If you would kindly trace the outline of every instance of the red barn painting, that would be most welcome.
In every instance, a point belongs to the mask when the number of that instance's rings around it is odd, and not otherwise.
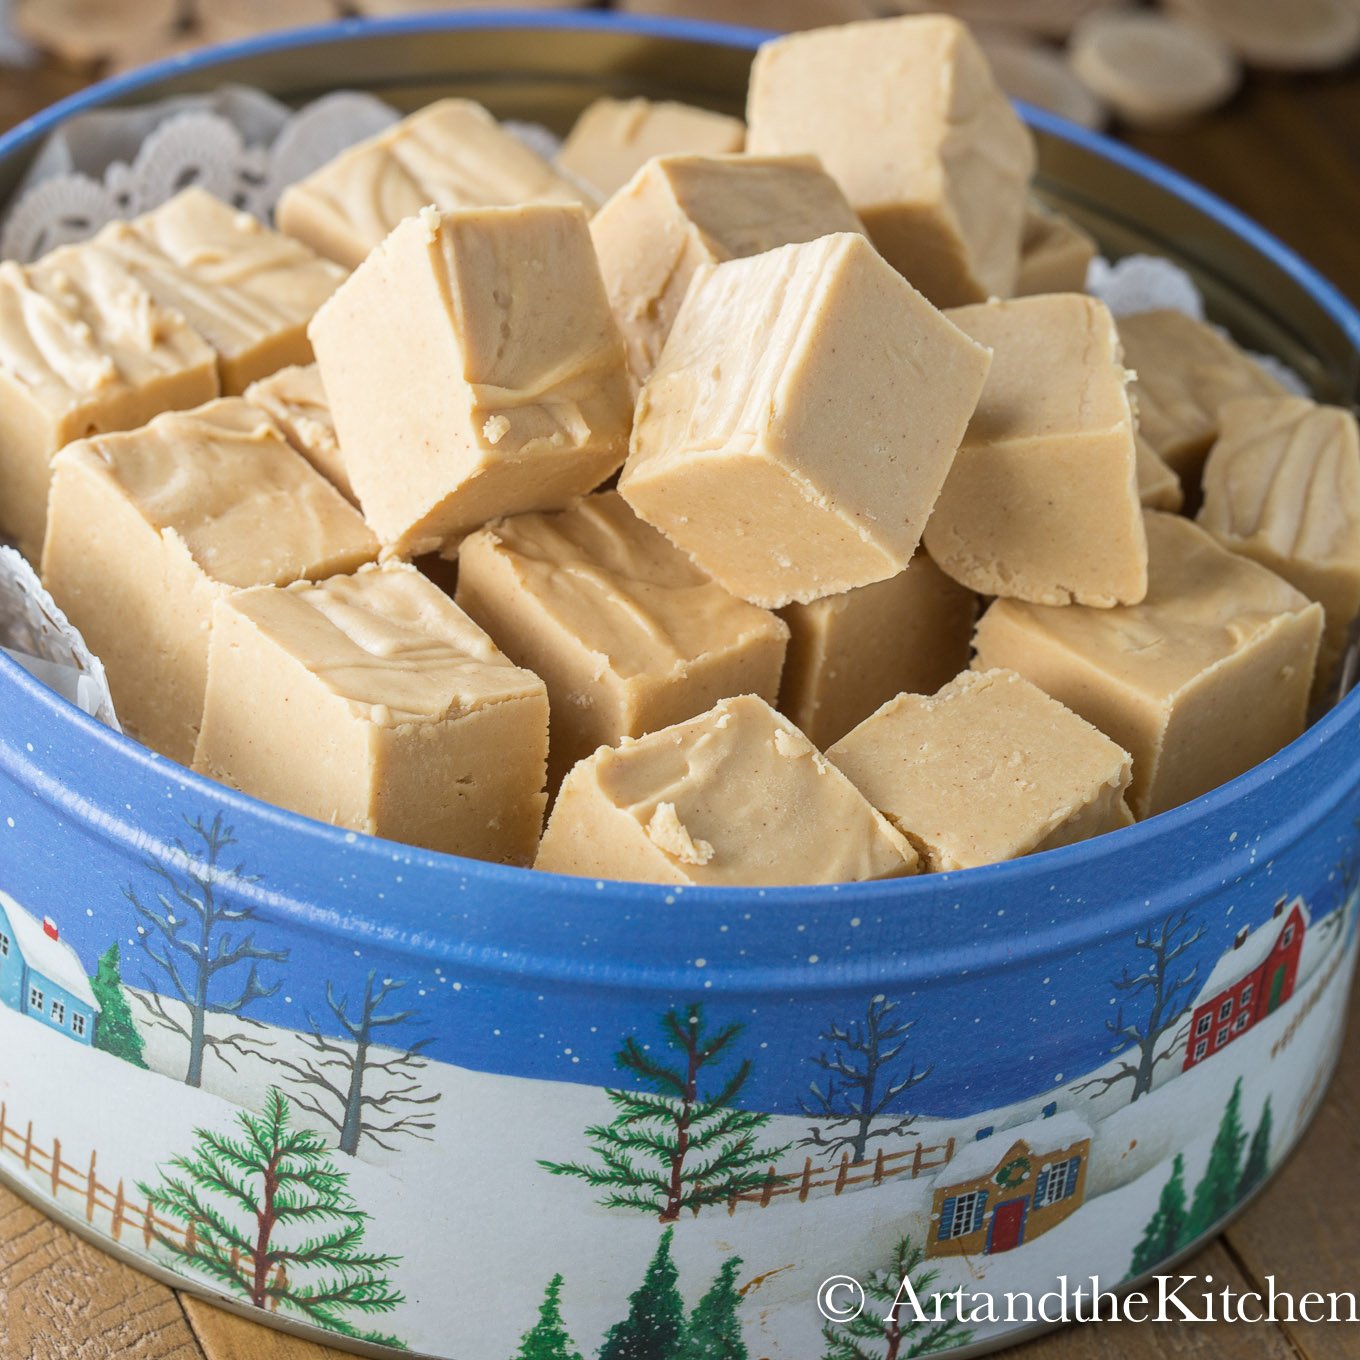
[[[1220,958],[1195,1002],[1183,1070],[1188,1070],[1217,1053],[1290,998],[1295,987],[1303,939],[1309,924],[1309,914],[1300,897],[1287,903],[1283,897],[1276,902],[1272,918],[1253,933],[1244,928],[1231,947]]]

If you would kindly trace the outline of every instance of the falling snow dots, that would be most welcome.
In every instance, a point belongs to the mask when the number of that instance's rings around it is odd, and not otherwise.
[[[702,957],[694,959],[694,967],[702,969],[707,966],[707,959]]]
[[[14,830],[15,824],[13,817],[6,817],[6,823],[7,827]]]
[[[807,961],[810,964],[818,964],[820,961],[820,956],[814,953],[808,956]]]

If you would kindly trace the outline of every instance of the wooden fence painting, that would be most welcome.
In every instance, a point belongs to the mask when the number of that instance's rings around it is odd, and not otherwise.
[[[149,1205],[142,1205],[129,1198],[122,1177],[112,1189],[98,1180],[96,1151],[91,1152],[87,1166],[76,1166],[63,1159],[60,1139],[54,1138],[49,1149],[36,1142],[31,1119],[21,1130],[9,1124],[7,1105],[0,1101],[0,1154],[7,1153],[22,1162],[25,1171],[37,1174],[38,1182],[55,1200],[64,1189],[81,1199],[85,1221],[93,1226],[100,1215],[108,1215],[108,1232],[114,1242],[122,1242],[126,1234],[134,1246],[139,1237],[143,1250],[148,1252],[158,1238],[170,1237],[182,1241],[187,1250],[192,1250],[195,1239],[194,1224],[184,1225],[156,1214]],[[281,1288],[287,1283],[283,1265],[278,1266],[274,1283]],[[239,1252],[232,1249],[232,1268],[239,1266]],[[276,1311],[278,1299],[271,1297],[268,1308]]]
[[[929,1146],[918,1143],[910,1150],[886,1154],[881,1147],[872,1159],[852,1161],[847,1150],[837,1162],[827,1166],[815,1164],[810,1157],[805,1159],[801,1172],[781,1173],[772,1165],[761,1188],[729,1196],[725,1204],[730,1217],[740,1203],[753,1203],[764,1209],[777,1197],[795,1195],[801,1204],[816,1190],[830,1189],[837,1197],[848,1189],[863,1185],[877,1186],[890,1179],[906,1175],[913,1179],[925,1172],[945,1166],[955,1155],[955,1139],[951,1137],[944,1144]]]

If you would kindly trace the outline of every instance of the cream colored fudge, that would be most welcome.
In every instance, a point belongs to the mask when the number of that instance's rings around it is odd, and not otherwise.
[[[1294,397],[1238,399],[1220,408],[1220,433],[1205,465],[1199,523],[1228,548],[1265,565],[1324,608],[1326,619],[1315,681],[1315,698],[1321,698],[1332,682],[1353,620],[1360,609],[1360,432],[1352,412]]]
[[[1021,260],[1014,291],[1016,296],[1085,292],[1089,268],[1097,253],[1096,242],[1065,215],[1029,204],[1026,213],[1021,245]]]
[[[745,141],[745,126],[742,120],[682,103],[635,98],[624,100],[603,97],[588,106],[578,118],[555,161],[559,168],[594,188],[605,199],[623,187],[646,162],[656,156],[690,153],[708,155],[742,152]]]
[[[783,37],[760,48],[753,67],[748,104],[748,150],[759,153],[814,153],[841,185],[882,254],[937,306],[955,306],[1012,294],[1016,282],[1029,184],[1035,161],[1032,138],[992,76],[984,54],[963,24],[945,16],[908,16]]]
[[[394,126],[350,148],[282,194],[275,214],[278,227],[329,259],[353,269],[402,222],[430,204],[444,211],[469,207],[513,205],[543,200],[585,204],[587,198],[538,154],[505,129],[480,104],[464,99],[446,99],[430,104]]]
[[[860,232],[862,228],[840,189],[812,157],[672,156],[653,159],[604,206],[591,221],[591,232],[611,303],[628,347],[630,369],[640,383],[652,373],[697,268],[840,232]]]
[[[1209,326],[1176,310],[1157,310],[1124,317],[1118,322],[1126,364],[1136,375],[1132,388],[1141,432],[1153,450],[1174,470],[1186,486],[1196,486],[1205,456],[1217,436],[1219,411],[1226,402],[1238,397],[1286,395],[1283,388],[1246,353]]]
[[[407,556],[437,550],[498,515],[561,507],[609,477],[625,458],[633,404],[622,339],[610,310],[582,208],[573,205],[535,204],[437,213],[431,208],[403,222],[317,314],[310,331],[350,481],[369,521],[386,545]]]
[[[834,883],[892,878],[916,872],[919,860],[911,846],[791,723],[754,695],[726,699],[701,716],[614,748],[605,747],[574,767],[559,792],[534,866],[539,869],[581,876],[688,885],[766,885]]]
[[[166,409],[198,405],[219,393],[215,355],[177,313],[161,307],[119,262],[82,247],[62,247],[28,268],[9,262],[0,264],[0,534],[13,538],[24,555],[36,562],[41,551],[53,455],[69,441],[91,434],[136,427]]]
[[[999,599],[982,617],[975,638],[979,668],[1012,668],[1102,730],[1134,757],[1129,805],[1140,819],[1175,807],[1230,780],[1273,754],[1302,732],[1323,620],[1322,610],[1274,573],[1225,549],[1195,523],[1152,510],[1146,513],[1150,560],[1149,592],[1142,604],[1119,608],[1052,607]]]
[[[119,258],[161,305],[178,310],[218,354],[221,389],[225,395],[240,395],[250,383],[287,365],[310,363],[312,356],[306,333],[308,321],[344,278],[344,272],[304,247],[200,189],[189,188],[155,210],[130,222],[111,223],[94,238],[94,246]]]
[[[909,564],[984,384],[991,357],[894,272],[862,236],[845,233],[698,270],[659,363],[638,399],[631,450],[619,484],[625,500],[731,592],[770,609],[808,601],[894,576]]]
[[[602,745],[611,745],[696,716],[727,696],[751,692],[775,701],[789,630],[775,615],[738,599],[711,580],[658,532],[637,518],[615,491],[591,496],[559,514],[527,514],[497,521],[463,541],[459,554],[458,602],[516,662],[532,670],[546,681],[553,715],[549,785],[554,789],[572,765]]]
[[[163,414],[139,430],[84,439],[67,446],[56,458],[42,566],[43,582],[106,668],[115,705],[124,724],[152,748],[185,764],[191,759],[203,706],[213,602],[239,588],[317,579],[353,570],[376,555],[378,545],[354,508],[295,452],[265,414],[237,397],[215,401],[192,411]]]
[[[541,679],[511,664],[488,638],[447,596],[410,565],[395,562],[320,582],[242,590],[215,601],[203,718],[193,769],[279,806],[344,827],[434,850],[526,866],[533,859],[542,825],[549,702]]]
[[[1169,465],[1154,450],[1141,433],[1137,433],[1135,438],[1136,466],[1140,498],[1144,507],[1174,512],[1182,510],[1184,502],[1184,492],[1179,478]]]
[[[825,749],[892,697],[904,691],[931,693],[968,666],[977,602],[975,596],[943,573],[923,551],[918,553],[904,570],[889,579],[809,603],[788,605],[781,613],[791,633],[780,689],[779,708],[821,749]]]
[[[252,384],[245,392],[245,399],[266,412],[275,422],[293,447],[352,503],[356,503],[317,366],[290,366]]]
[[[889,701],[826,752],[828,757],[916,848],[928,871],[952,871],[1010,859],[1080,841],[1133,823],[1124,795],[1131,780],[1131,757],[1111,739],[1012,670],[965,672],[933,695],[904,693]]]
[[[994,351],[985,389],[924,533],[930,555],[944,571],[974,591],[1048,604],[1132,605],[1142,599],[1147,587],[1147,553],[1136,471],[1133,418],[1114,320],[1104,304],[1083,294],[1056,294],[955,309],[948,317],[975,340]]]

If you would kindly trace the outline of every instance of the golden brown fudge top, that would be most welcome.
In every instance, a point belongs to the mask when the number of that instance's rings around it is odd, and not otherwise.
[[[1132,418],[1115,321],[1103,301],[1070,292],[955,308],[944,314],[976,341],[993,349],[993,358],[982,397],[967,430],[963,445],[995,445],[1057,436],[1095,434],[1126,430],[1132,442]]]
[[[78,462],[114,483],[158,532],[179,538],[202,571],[213,580],[231,587],[289,583],[297,579],[349,570],[377,554],[378,544],[356,510],[287,443],[268,415],[239,398],[225,398],[190,411],[164,413],[139,430],[91,437],[68,446],[57,457],[63,462]]]
[[[228,598],[226,607],[236,610],[349,706],[356,717],[380,726],[441,722],[501,702],[541,693],[542,683],[531,673],[513,666],[488,637],[449,597],[408,564],[393,562],[313,584],[301,582],[282,589],[270,586],[240,592]]]
[[[745,139],[745,125],[741,120],[681,103],[636,98],[625,100],[601,98],[586,108],[575,123],[556,160],[559,166],[608,196],[624,185],[643,164],[654,156],[685,152],[704,153],[741,152]]]
[[[922,15],[860,22],[789,35],[763,45],[756,56],[751,82],[749,150],[816,151],[861,214],[907,202],[940,201],[969,245],[973,271],[986,292],[1009,293],[1018,263],[1018,237],[1007,237],[992,199],[998,173],[1014,183],[1017,194],[1033,173],[1034,141],[996,84],[983,53],[964,25],[945,15]],[[980,175],[969,168],[969,162],[988,169]]]
[[[649,462],[682,464],[688,459],[714,451],[758,454],[795,465],[809,439],[818,445],[817,454],[829,455],[830,421],[820,404],[809,410],[807,373],[820,347],[819,309],[838,271],[867,266],[873,287],[902,289],[904,331],[914,326],[913,336],[863,335],[863,351],[880,365],[889,356],[911,369],[919,365],[918,353],[952,342],[959,351],[985,353],[897,276],[881,279],[882,260],[861,235],[839,233],[719,265],[700,266],[659,366],[639,398],[629,463],[623,475],[623,486]],[[875,459],[850,460],[837,451],[845,478],[855,484],[866,506],[879,504],[884,477],[907,481],[914,470]],[[941,400],[956,406],[976,401],[951,390]],[[736,329],[734,318],[744,318],[746,325]]]
[[[481,105],[465,99],[446,99],[432,103],[376,136],[354,145],[287,192],[303,200],[331,224],[330,229],[362,246],[358,257],[382,240],[398,223],[432,204],[444,211],[462,207],[510,205],[545,199],[585,204],[587,198],[535,152],[508,131]]]
[[[1130,779],[1131,759],[1114,741],[1013,671],[998,669],[962,674],[934,695],[903,694],[888,702],[829,750],[827,755],[886,816],[918,846],[924,844],[932,868],[948,870],[994,862],[1029,853],[1089,804],[1120,798]]]
[[[768,156],[687,154],[658,157],[643,167],[627,192],[638,190],[648,181],[663,183],[676,206],[693,224],[712,259],[719,260],[755,255],[786,244],[810,241],[835,232],[863,233],[863,227],[843,193],[813,155]]]
[[[795,726],[754,695],[727,699],[697,718],[599,752],[576,767],[569,780],[593,779],[603,799],[635,820],[656,847],[686,866],[689,878],[704,884],[832,883],[894,877],[915,871],[917,858],[911,847]]]
[[[773,614],[736,598],[720,587],[660,533],[639,519],[615,491],[590,496],[562,513],[522,515],[494,522],[484,531],[513,562],[520,584],[567,634],[578,639],[621,677],[666,676],[709,653],[736,647],[753,638],[788,637],[787,626]]]
[[[1206,447],[1217,431],[1218,412],[1225,402],[1241,396],[1285,396],[1284,389],[1246,353],[1209,326],[1175,310],[1162,309],[1122,317],[1118,324],[1127,364],[1136,374],[1134,393],[1140,429],[1154,449],[1181,471],[1178,460]]]
[[[1144,514],[1149,546],[1149,589],[1142,604],[1104,609],[1078,605],[1055,607],[1003,600],[994,603],[979,627],[982,634],[992,613],[1020,620],[1032,634],[1085,659],[1093,666],[1156,703],[1168,703],[1216,665],[1250,645],[1282,616],[1310,608],[1307,598],[1268,569],[1224,549],[1204,530],[1176,515],[1149,510]]]
[[[1354,414],[1340,408],[1318,405],[1301,397],[1237,399],[1220,411],[1221,431],[1204,470],[1204,502],[1197,521],[1221,540],[1260,548],[1283,560],[1293,559],[1322,564],[1360,564],[1360,434]]]
[[[35,401],[50,411],[61,412],[87,401],[118,396],[167,375],[215,363],[213,352],[177,312],[158,305],[121,262],[84,246],[61,247],[27,269],[9,261],[0,265],[0,370],[28,391]]]
[[[294,445],[325,475],[348,495],[349,489],[335,427],[317,365],[291,365],[252,384],[245,393],[245,399],[268,413]]]
[[[342,282],[346,272],[291,238],[267,228],[256,219],[198,188],[187,189],[151,212],[129,222],[111,223],[94,238],[96,245],[117,255],[144,276],[170,290],[189,320],[215,347],[229,354],[258,342],[261,338],[305,323]]]

